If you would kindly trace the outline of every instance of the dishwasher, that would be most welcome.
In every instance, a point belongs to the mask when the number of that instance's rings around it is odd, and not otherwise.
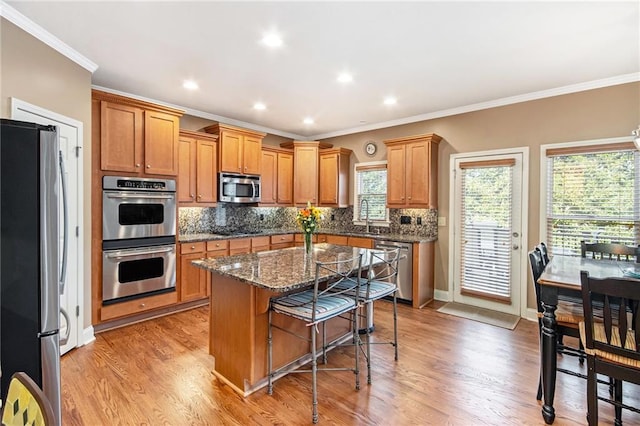
[[[413,285],[412,256],[412,243],[407,243],[392,241],[374,241],[374,249],[379,249],[400,248],[400,256],[397,279],[398,291],[397,297],[402,302],[412,302],[413,297],[412,290]]]
[[[376,241],[374,243],[374,249],[389,249],[400,248],[400,255],[397,278],[398,291],[397,296],[398,302],[411,303],[413,298],[412,289],[413,276],[412,265],[412,252],[413,250],[412,243],[405,243],[393,241]],[[371,303],[362,308],[368,310],[369,324],[360,323],[359,330],[360,334],[365,334],[368,327],[370,333],[375,330],[373,319],[373,304]],[[384,298],[392,301],[392,296]]]

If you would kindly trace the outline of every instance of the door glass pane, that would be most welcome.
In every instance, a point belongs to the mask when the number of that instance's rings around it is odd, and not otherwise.
[[[462,293],[507,302],[511,301],[511,263],[512,195],[512,166],[497,166],[493,167],[461,168],[462,199],[461,214],[461,275],[460,280]]]

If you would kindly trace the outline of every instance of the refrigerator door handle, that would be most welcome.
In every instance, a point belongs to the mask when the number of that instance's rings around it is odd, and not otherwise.
[[[67,194],[64,158],[61,150],[59,152],[59,158],[61,181],[61,187],[63,210],[63,245],[62,262],[60,278],[60,294],[64,294],[66,279],[68,248],[68,217]]]
[[[71,325],[69,316],[65,309],[61,307],[60,312],[64,318],[66,323],[66,332],[65,336],[61,336],[60,339],[60,346],[66,345],[69,339],[71,330]]]

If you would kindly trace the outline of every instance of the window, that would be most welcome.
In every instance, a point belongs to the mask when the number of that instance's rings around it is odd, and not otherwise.
[[[364,224],[368,207],[369,220],[375,225],[388,225],[388,210],[386,206],[387,176],[386,162],[372,162],[368,163],[359,163],[355,165],[354,212],[353,222],[357,224]],[[363,206],[363,200],[366,200]]]
[[[636,245],[640,240],[640,155],[631,142],[614,144],[546,149],[547,164],[546,213],[547,242],[552,254],[580,255],[580,241],[595,242],[617,242],[629,245]]]

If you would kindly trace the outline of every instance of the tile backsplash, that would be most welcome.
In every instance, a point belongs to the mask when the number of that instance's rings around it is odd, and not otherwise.
[[[226,230],[240,229],[255,230],[260,230],[264,229],[289,231],[298,229],[295,219],[298,209],[293,207],[255,207],[221,204],[216,207],[209,208],[191,207],[183,207],[179,209],[179,234],[210,233],[214,234]],[[382,234],[394,234],[417,235],[431,237],[437,237],[437,209],[390,209],[390,227],[372,227],[370,231]],[[365,226],[353,225],[353,207],[345,208],[320,208],[323,216],[320,225],[320,229],[326,231],[333,230],[347,232],[365,232]],[[411,218],[411,224],[401,224],[400,216],[407,216]],[[419,217],[422,224],[417,224]]]

